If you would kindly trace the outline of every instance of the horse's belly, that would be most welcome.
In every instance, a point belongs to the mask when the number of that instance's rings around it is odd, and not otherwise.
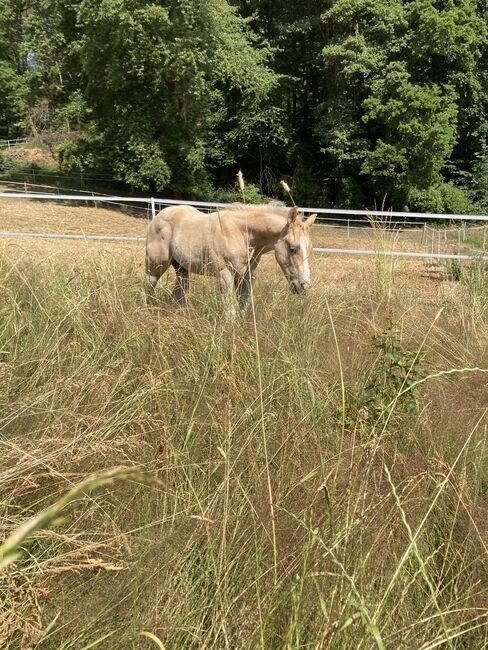
[[[205,247],[200,244],[196,244],[193,246],[189,246],[188,243],[182,244],[174,243],[172,247],[172,259],[179,265],[192,273],[201,274],[215,274],[216,270],[216,261],[210,251]]]

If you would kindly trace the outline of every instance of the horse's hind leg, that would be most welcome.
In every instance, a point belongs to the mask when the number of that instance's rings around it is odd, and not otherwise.
[[[176,303],[182,307],[186,307],[187,303],[186,298],[186,293],[189,287],[189,271],[173,261],[172,264],[175,269],[176,275],[176,280],[172,295]]]

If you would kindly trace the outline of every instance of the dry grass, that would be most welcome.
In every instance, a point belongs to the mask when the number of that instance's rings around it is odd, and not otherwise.
[[[7,231],[59,233],[75,234],[124,235],[144,236],[146,231],[147,223],[145,219],[137,219],[122,213],[115,209],[87,207],[84,203],[69,205],[59,202],[47,202],[9,199],[0,199],[0,217],[1,229]]]
[[[0,438],[3,448],[0,470],[0,507],[6,535],[89,476],[121,465],[143,469],[159,479],[159,484],[122,483],[99,493],[78,495],[53,527],[36,531],[23,547],[22,558],[0,575],[0,643],[12,649],[153,648],[157,642],[140,632],[154,633],[167,648],[482,648],[488,645],[488,545],[487,374],[473,371],[441,376],[419,383],[413,411],[386,405],[374,418],[364,405],[365,389],[382,360],[372,338],[385,330],[389,315],[398,326],[400,348],[420,352],[418,364],[423,375],[468,367],[488,368],[487,288],[482,275],[467,274],[460,282],[440,280],[417,262],[399,261],[380,267],[377,260],[315,258],[315,286],[304,299],[289,295],[271,260],[262,263],[255,292],[256,330],[251,318],[232,325],[222,321],[209,281],[194,282],[189,310],[178,311],[163,297],[162,309],[145,309],[140,296],[142,249],[141,245],[12,240],[3,242],[0,257]],[[276,533],[274,546],[267,474],[271,482]]]
[[[34,163],[39,164],[56,166],[57,162],[52,153],[44,149],[36,148],[27,148],[22,146],[10,147],[12,148],[2,150],[2,155],[10,158],[17,163],[30,164]]]

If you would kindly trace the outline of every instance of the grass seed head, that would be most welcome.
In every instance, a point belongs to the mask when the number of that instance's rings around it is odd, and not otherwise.
[[[289,196],[292,202],[293,206],[296,206],[294,199],[289,186],[286,182],[286,181],[283,180],[280,182],[285,192],[288,193]]]
[[[241,170],[239,170],[237,174],[237,177],[240,190],[243,192],[245,188],[245,184],[243,175]]]

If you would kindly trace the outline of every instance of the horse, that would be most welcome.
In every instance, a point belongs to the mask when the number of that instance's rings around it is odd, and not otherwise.
[[[266,205],[239,204],[207,214],[189,206],[174,206],[165,208],[157,214],[148,227],[146,243],[145,274],[144,286],[148,303],[154,302],[156,283],[171,265],[176,271],[176,281],[172,295],[177,305],[186,306],[186,294],[191,273],[210,275],[216,277],[226,315],[233,318],[236,314],[234,296],[236,292],[242,312],[247,307],[257,267],[262,255],[272,251],[293,293],[300,294],[309,289],[311,281],[309,259],[311,251],[310,228],[316,218],[316,213],[305,219],[296,206],[289,209],[270,204]]]

